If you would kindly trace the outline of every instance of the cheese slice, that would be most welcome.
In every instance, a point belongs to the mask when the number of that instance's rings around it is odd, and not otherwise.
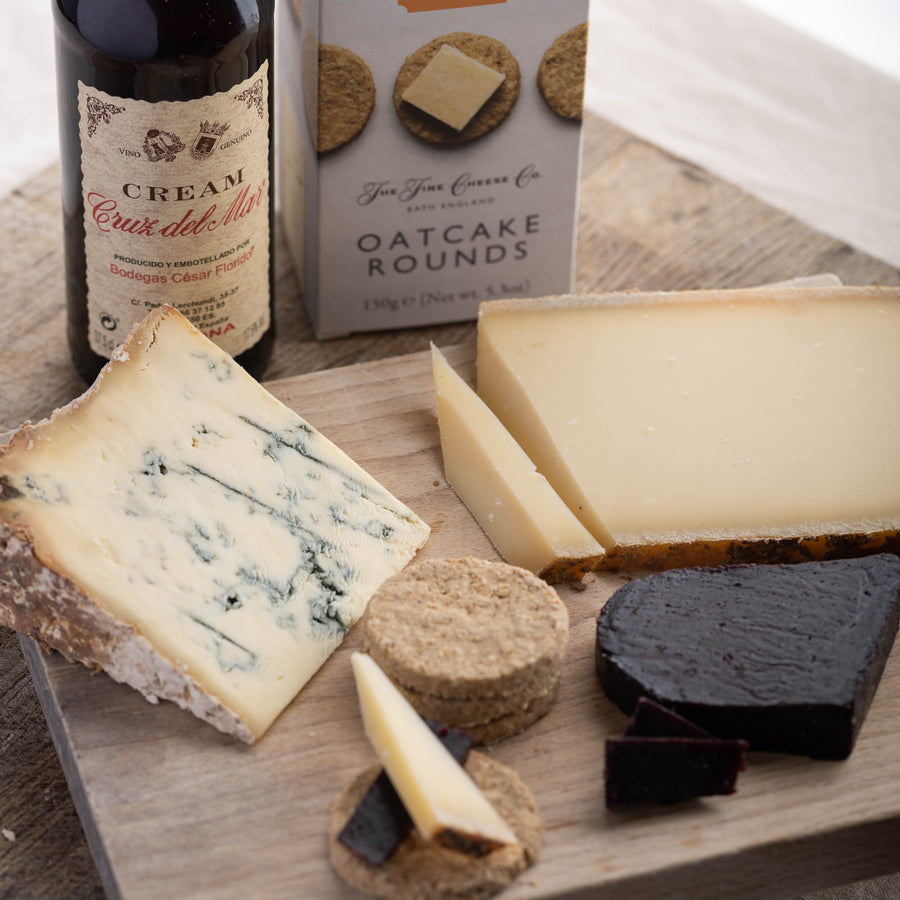
[[[603,549],[560,498],[496,416],[450,365],[438,349],[432,345],[432,364],[437,403],[444,471],[448,481],[506,561],[530,570],[552,582],[579,580],[603,558]]]
[[[366,734],[419,833],[425,840],[479,855],[501,846],[517,844],[519,840],[463,768],[454,758],[370,656],[356,652],[351,659]]]
[[[478,331],[478,391],[576,515],[607,551],[607,563],[679,558],[673,548],[687,548],[680,561],[697,562],[783,550],[790,541],[806,541],[815,554],[836,552],[836,543],[870,549],[897,538],[900,517],[900,289],[834,287],[579,296],[481,304]]]
[[[138,326],[88,392],[38,425],[25,424],[0,454],[0,622],[37,638],[64,653],[135,687],[148,697],[173,700],[223,730],[249,741],[259,737],[339,644],[381,582],[403,567],[428,537],[428,526],[308,423],[279,402],[171,307],[164,307]]]
[[[468,56],[452,46],[444,44],[402,94],[402,99],[458,131],[463,129],[487,101],[505,79],[504,74]]]

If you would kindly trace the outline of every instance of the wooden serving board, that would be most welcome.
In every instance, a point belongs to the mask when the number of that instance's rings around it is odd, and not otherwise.
[[[508,889],[506,898],[582,897],[635,899],[668,896],[736,898],[783,896],[896,869],[900,854],[900,646],[894,649],[855,751],[847,762],[823,762],[772,754],[750,754],[737,794],[664,808],[610,813],[604,807],[604,737],[622,733],[627,719],[602,694],[593,668],[594,629],[597,612],[613,590],[638,573],[592,577],[585,588],[559,587],[571,617],[570,643],[559,700],[549,714],[524,733],[489,749],[490,754],[514,767],[532,790],[547,828],[538,863]],[[161,897],[346,898],[358,896],[335,877],[327,859],[326,838],[329,804],[357,771],[375,760],[363,733],[348,657],[360,639],[355,630],[256,746],[248,747],[224,736],[171,704],[152,706],[132,690],[21,641],[108,895],[129,898]],[[497,557],[489,542],[443,478],[428,353],[420,353],[285,379],[268,385],[273,393],[316,425],[429,522],[434,532],[422,555]],[[467,378],[474,373],[474,346],[451,347],[447,356]]]

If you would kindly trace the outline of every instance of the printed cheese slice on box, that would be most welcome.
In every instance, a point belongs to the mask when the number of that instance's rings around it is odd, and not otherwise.
[[[405,566],[429,535],[428,526],[304,420],[274,398],[173,309],[164,306],[139,325],[87,393],[36,426],[26,423],[0,454],[0,621],[141,691],[149,700],[171,699],[222,730],[250,742],[259,737],[334,650],[382,581]]]
[[[791,288],[586,296],[483,303],[478,329],[478,391],[568,505],[607,550],[606,565],[711,563],[731,559],[817,556],[896,545],[900,521],[900,288]]]
[[[351,658],[366,734],[419,833],[425,840],[479,855],[501,846],[517,844],[519,840],[463,768],[454,758],[371,657],[355,652]]]
[[[464,128],[505,79],[505,75],[466,55],[454,47],[444,44],[402,94],[402,99],[460,132]]]
[[[444,470],[448,481],[507,562],[530,570],[552,582],[579,580],[603,558],[603,549],[560,498],[496,416],[450,365],[438,349],[432,345],[432,360]]]

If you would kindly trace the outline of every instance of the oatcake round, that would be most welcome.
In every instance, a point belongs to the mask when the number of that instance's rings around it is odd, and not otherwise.
[[[416,898],[420,900],[447,898],[484,898],[499,892],[535,859],[541,847],[543,827],[530,792],[513,769],[472,750],[465,765],[466,770],[520,840],[520,845],[504,847],[478,858],[428,843],[414,830],[383,866],[373,866],[353,854],[337,841],[337,836],[382,768],[376,764],[360,773],[339,796],[332,806],[329,831],[329,854],[333,868],[347,882],[358,889],[382,898]]]
[[[465,729],[477,744],[489,745],[494,744],[520,733],[549,712],[555,702],[558,690],[554,689],[543,693],[522,707],[516,707],[506,714],[483,722],[468,726]]]
[[[478,138],[492,130],[506,118],[515,106],[520,90],[521,77],[518,62],[503,43],[489,36],[462,32],[454,32],[434,39],[408,56],[396,77],[393,96],[394,105],[400,120],[411,133],[424,140],[437,144],[457,144]],[[415,80],[431,59],[446,44],[455,48],[469,57],[504,74],[505,78],[498,88],[462,130],[458,131],[403,100],[403,92]]]
[[[327,152],[338,148],[356,137],[368,122],[375,105],[375,86],[372,74],[367,64],[349,49],[320,43],[318,50],[318,127],[317,148],[319,153]]]
[[[568,612],[555,590],[529,571],[511,565],[466,557],[455,559],[434,559],[421,561],[386,581],[373,597],[362,619],[363,642],[370,655],[395,682],[410,689],[435,696],[470,700],[501,695],[536,696],[548,689],[559,673],[567,642]]]
[[[583,114],[583,102],[586,66],[587,40],[588,28],[587,23],[583,23],[569,30],[556,39],[544,55],[538,70],[538,88],[550,108],[563,117],[580,120]]]
[[[443,724],[465,729],[471,733],[474,726],[481,725],[514,713],[526,713],[537,704],[549,709],[558,692],[560,680],[558,676],[535,693],[503,694],[489,697],[447,698],[397,685],[401,692],[420,715]]]

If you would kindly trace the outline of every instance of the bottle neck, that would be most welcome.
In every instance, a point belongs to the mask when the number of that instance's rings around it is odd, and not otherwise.
[[[224,51],[236,40],[251,40],[259,31],[271,26],[274,15],[274,0],[179,0],[175,3],[164,0],[56,0],[55,9],[58,17],[70,23],[86,43],[108,57],[134,63],[193,57],[208,58]]]

